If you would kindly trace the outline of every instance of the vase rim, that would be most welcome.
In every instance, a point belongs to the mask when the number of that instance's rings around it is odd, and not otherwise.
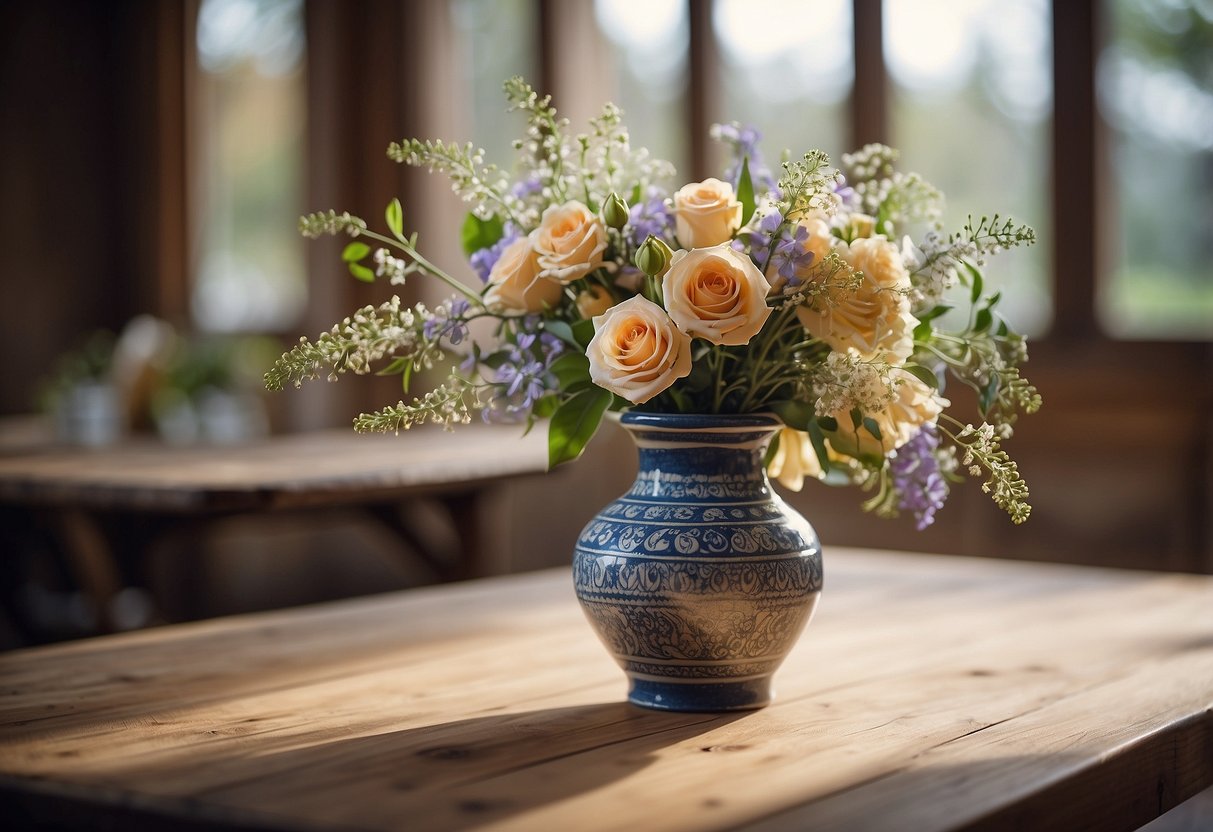
[[[714,428],[765,429],[775,429],[783,426],[783,421],[773,412],[764,412],[740,414],[684,413],[659,413],[630,411],[621,413],[620,422],[626,427],[661,428],[680,430],[689,430]]]

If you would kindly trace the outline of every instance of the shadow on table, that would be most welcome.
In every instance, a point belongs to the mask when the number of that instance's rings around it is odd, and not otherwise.
[[[356,737],[339,737],[333,730],[233,742],[227,736],[209,752],[206,743],[98,774],[96,779],[134,786],[141,809],[159,818],[159,828],[172,828],[174,816],[187,820],[187,828],[214,826],[254,829],[289,826],[291,821],[330,822],[342,828],[399,827],[414,832],[472,827],[539,810],[639,772],[656,760],[659,752],[741,718],[746,714],[679,714],[650,711],[619,702],[494,715]],[[74,807],[94,818],[105,810],[83,798]],[[55,808],[59,821],[71,825],[70,807],[61,803]],[[147,792],[180,798],[143,798]]]

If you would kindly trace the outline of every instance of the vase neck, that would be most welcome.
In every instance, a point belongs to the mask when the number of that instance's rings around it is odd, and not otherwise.
[[[769,499],[773,494],[762,463],[767,447],[781,424],[768,417],[723,417],[714,421],[707,417],[688,417],[673,415],[666,420],[648,415],[643,421],[624,417],[623,423],[630,433],[639,451],[639,472],[628,496],[635,499],[681,500],[715,502],[756,501]]]

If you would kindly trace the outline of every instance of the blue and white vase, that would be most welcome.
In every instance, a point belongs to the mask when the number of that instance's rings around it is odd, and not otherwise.
[[[820,540],[808,522],[774,493],[762,464],[766,447],[782,426],[775,416],[626,413],[620,419],[639,449],[639,471],[631,490],[605,507],[583,530],[574,552],[575,590],[588,619],[630,679],[629,702],[646,707],[678,711],[720,711],[759,708],[771,702],[771,679],[811,617],[823,585]]]

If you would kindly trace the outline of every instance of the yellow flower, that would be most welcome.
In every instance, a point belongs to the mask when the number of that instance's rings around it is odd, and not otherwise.
[[[818,478],[823,474],[820,462],[809,438],[808,434],[785,426],[779,434],[779,445],[768,466],[768,474],[790,490],[797,492],[801,490],[806,477]]]
[[[797,316],[808,331],[837,350],[852,349],[866,360],[878,359],[893,364],[903,364],[913,350],[912,333],[917,321],[910,313],[907,295],[911,285],[898,248],[883,237],[877,236],[839,244],[837,250],[844,261],[863,274],[862,284],[853,291],[831,290],[826,297],[817,297],[812,306],[799,306]]]
[[[878,440],[863,426],[854,429],[850,414],[842,412],[831,414],[838,421],[839,429],[830,435],[831,448],[849,456],[883,456],[907,443],[923,425],[935,422],[942,410],[950,404],[948,400],[938,396],[933,389],[917,378],[906,373],[897,388],[897,396],[881,412],[867,415],[875,421],[882,436]]]
[[[701,337],[715,344],[734,346],[746,344],[762,327],[772,310],[765,302],[771,286],[748,257],[734,250],[727,243],[713,247],[676,252],[663,282],[664,301],[669,315],[681,330],[692,336]]]

